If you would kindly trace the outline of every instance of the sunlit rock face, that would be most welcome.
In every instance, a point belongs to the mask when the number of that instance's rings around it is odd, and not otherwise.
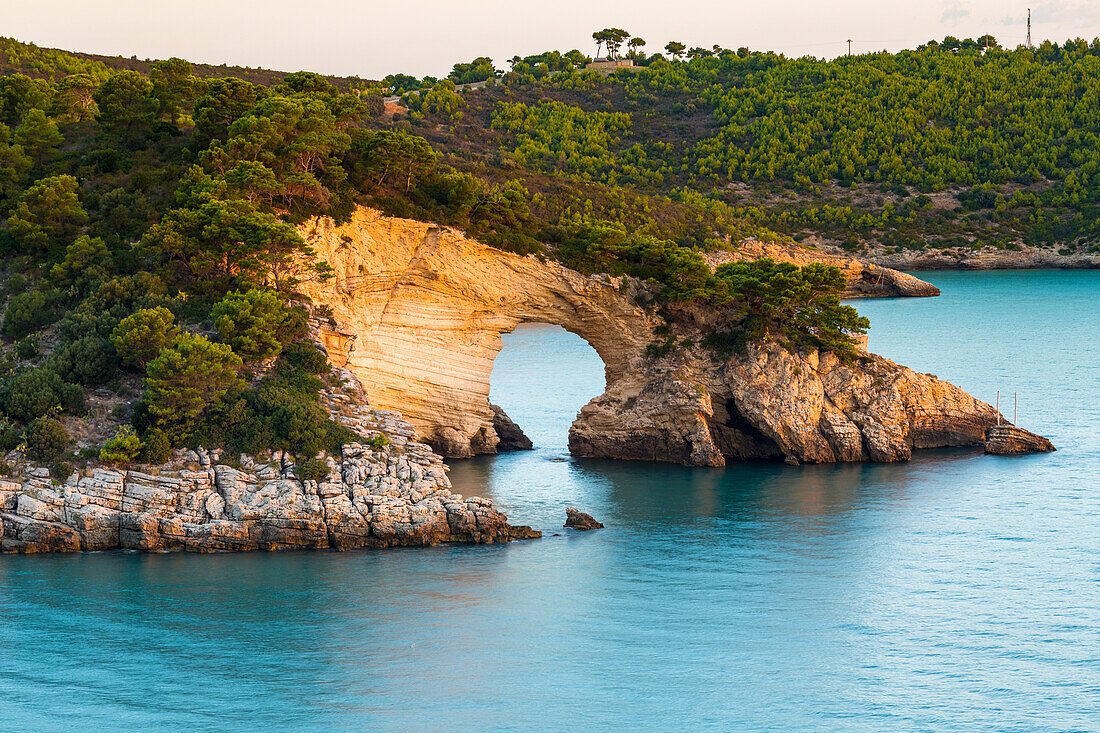
[[[869,354],[847,366],[831,355],[793,354],[777,346],[760,347],[723,362],[698,345],[704,326],[676,326],[673,333],[688,343],[656,359],[646,349],[661,339],[654,331],[666,323],[654,308],[641,305],[653,300],[645,285],[627,278],[587,276],[543,258],[505,253],[431,224],[382,216],[374,210],[359,209],[346,225],[319,218],[301,227],[304,238],[335,270],[332,279],[304,281],[302,289],[328,321],[321,334],[333,362],[354,372],[364,385],[374,408],[400,411],[415,427],[418,437],[446,456],[461,457],[496,452],[499,441],[488,396],[493,362],[502,345],[501,336],[525,321],[559,325],[585,339],[605,361],[606,391],[581,410],[569,433],[573,455],[721,466],[729,459],[773,458],[804,462],[908,460],[912,449],[982,443],[986,426],[997,423],[997,411],[948,383]],[[894,281],[920,292],[920,286],[896,277]],[[694,319],[703,324],[719,315],[711,312]]]
[[[494,414],[488,399],[493,361],[502,346],[501,336],[525,321],[557,324],[587,340],[603,358],[608,383],[619,381],[652,338],[652,330],[661,320],[634,303],[620,279],[586,276],[552,262],[505,253],[425,223],[379,216],[377,212],[360,208],[350,223],[338,227],[325,218],[303,228],[307,241],[336,271],[330,282],[305,282],[301,288],[317,303],[331,307],[334,328],[321,331],[332,361],[353,371],[363,383],[375,408],[398,410],[416,427],[419,436],[445,455],[457,458],[495,452],[499,439],[493,426]]]

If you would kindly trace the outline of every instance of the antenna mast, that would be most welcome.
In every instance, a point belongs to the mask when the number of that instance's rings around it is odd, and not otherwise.
[[[1029,7],[1028,11],[1027,24],[1027,33],[1026,40],[1025,44],[1028,49],[1032,49],[1031,28],[1031,10]]]

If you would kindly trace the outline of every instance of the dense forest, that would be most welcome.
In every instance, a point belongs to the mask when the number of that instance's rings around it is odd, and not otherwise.
[[[624,193],[670,199],[727,218],[755,223],[800,239],[811,236],[855,251],[871,244],[890,248],[1055,246],[1067,253],[1095,248],[1100,238],[1100,42],[1070,41],[1008,51],[988,35],[977,40],[948,38],[894,54],[882,52],[828,61],[738,50],[692,48],[669,42],[667,55],[641,53],[642,39],[630,39],[635,67],[606,76],[585,70],[576,53],[515,58],[494,86],[446,102],[408,94],[410,125],[442,150],[461,150],[454,164],[489,175],[502,170],[541,189],[539,173],[570,178],[584,206],[620,208]],[[565,216],[585,216],[574,207]]]
[[[484,57],[456,65],[448,79],[420,79],[398,73],[377,82],[278,72],[73,54],[0,38],[0,243],[4,346],[0,359],[0,451],[18,449],[34,460],[163,461],[173,447],[203,444],[244,452],[281,448],[307,459],[352,438],[318,403],[330,367],[308,333],[311,307],[295,293],[301,277],[330,277],[295,228],[311,216],[346,219],[357,205],[456,227],[502,250],[556,259],[581,271],[631,275],[648,282],[664,314],[702,302],[724,314],[723,327],[698,347],[726,356],[749,342],[775,338],[791,349],[820,348],[854,359],[852,338],[868,325],[838,299],[845,282],[836,268],[757,261],[709,269],[701,254],[752,238],[778,241],[815,234],[854,249],[873,241],[900,247],[1054,242],[1067,250],[1094,246],[1100,221],[1097,129],[1100,45],[1077,42],[1006,52],[989,38],[928,44],[916,50],[824,61],[668,43],[663,54],[645,55],[643,40],[612,28],[593,36],[614,57],[625,44],[634,66],[609,76],[585,68],[590,59],[578,51],[513,58],[505,74]],[[74,457],[74,418],[92,414],[118,428]],[[654,359],[677,346],[655,334]]]

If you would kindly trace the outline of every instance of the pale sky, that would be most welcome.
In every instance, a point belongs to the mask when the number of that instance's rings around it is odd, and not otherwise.
[[[445,76],[453,63],[487,54],[505,69],[507,58],[554,49],[594,52],[591,32],[607,26],[621,27],[649,41],[648,52],[660,51],[669,39],[694,45],[773,50],[791,55],[834,56],[846,51],[846,39],[853,39],[853,52],[909,47],[950,34],[962,38],[992,33],[1003,45],[1013,47],[1024,41],[1027,6],[1032,5],[1034,41],[1100,37],[1100,0],[750,0],[485,0],[464,3],[453,0],[399,0],[356,2],[349,0],[265,0],[4,0],[0,5],[0,35],[49,47],[143,58],[183,57],[193,61],[380,78],[389,73]]]

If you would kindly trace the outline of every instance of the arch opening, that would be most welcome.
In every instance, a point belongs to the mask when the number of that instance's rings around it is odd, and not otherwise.
[[[559,453],[567,451],[569,428],[583,406],[606,390],[606,370],[604,360],[585,339],[561,326],[539,321],[527,321],[518,325],[513,331],[501,334],[502,347],[495,357],[491,374],[489,400],[495,414],[493,425],[499,437],[498,452],[531,448]]]

